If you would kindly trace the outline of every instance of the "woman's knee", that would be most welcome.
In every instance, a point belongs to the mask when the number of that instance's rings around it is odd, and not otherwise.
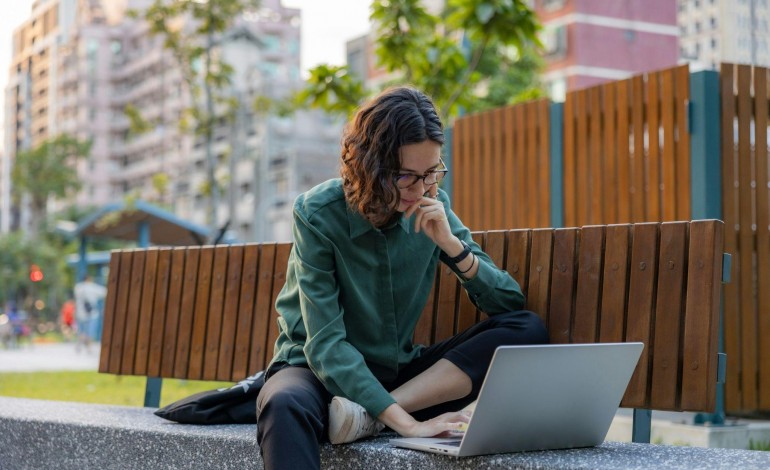
[[[545,324],[540,316],[531,311],[524,310],[509,312],[491,317],[498,320],[498,326],[508,328],[516,339],[516,343],[521,344],[544,344],[549,343],[549,336]]]

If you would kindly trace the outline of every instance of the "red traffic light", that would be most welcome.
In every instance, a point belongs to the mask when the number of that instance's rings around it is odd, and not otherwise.
[[[33,265],[30,266],[30,272],[29,277],[32,282],[38,282],[43,280],[44,276],[42,271],[39,266],[33,264]]]

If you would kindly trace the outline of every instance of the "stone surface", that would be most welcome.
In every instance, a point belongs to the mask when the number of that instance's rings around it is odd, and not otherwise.
[[[9,470],[46,468],[69,469],[140,469],[261,468],[262,464],[257,451],[255,425],[197,426],[175,424],[154,416],[151,409],[35,400],[0,397],[0,468]],[[460,459],[389,447],[387,435],[378,438],[345,446],[323,445],[322,450],[322,468],[402,468],[429,469],[446,468],[469,469],[485,468],[530,469],[644,469],[655,468],[688,469],[770,469],[770,452],[609,442],[594,448],[494,455]]]

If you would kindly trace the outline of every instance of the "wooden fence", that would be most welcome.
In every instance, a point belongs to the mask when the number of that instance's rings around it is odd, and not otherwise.
[[[768,99],[770,72],[765,68],[728,64],[721,64],[722,177],[723,217],[725,224],[725,251],[733,254],[732,282],[725,286],[724,305],[724,342],[728,360],[725,390],[725,410],[730,415],[750,415],[770,412],[770,180],[768,176]]]
[[[692,219],[693,198],[692,170],[699,168],[691,163],[691,140],[704,138],[691,133],[690,106],[703,108],[704,103],[691,103],[690,76],[686,65],[568,93],[562,108],[563,125],[559,128],[548,101],[532,102],[458,118],[453,136],[453,199],[455,210],[472,230],[552,227],[551,212],[560,207],[564,226],[683,220]],[[754,415],[770,413],[770,179],[768,165],[768,117],[770,102],[770,71],[764,68],[723,64],[720,72],[721,112],[700,118],[721,120],[722,217],[725,222],[725,251],[733,255],[732,281],[724,289],[724,344],[728,359],[724,410],[731,415]],[[558,150],[550,147],[549,142],[561,142]],[[699,187],[695,193],[703,195],[706,190]],[[549,174],[561,176],[552,182]],[[701,148],[706,140],[697,140]]]

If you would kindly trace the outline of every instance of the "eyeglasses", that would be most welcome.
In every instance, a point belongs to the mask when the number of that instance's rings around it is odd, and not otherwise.
[[[404,189],[411,187],[419,181],[422,180],[424,186],[431,186],[440,182],[449,171],[444,163],[442,159],[440,159],[440,164],[439,168],[429,171],[423,175],[421,175],[410,173],[401,173],[394,176],[394,182],[397,188]]]

